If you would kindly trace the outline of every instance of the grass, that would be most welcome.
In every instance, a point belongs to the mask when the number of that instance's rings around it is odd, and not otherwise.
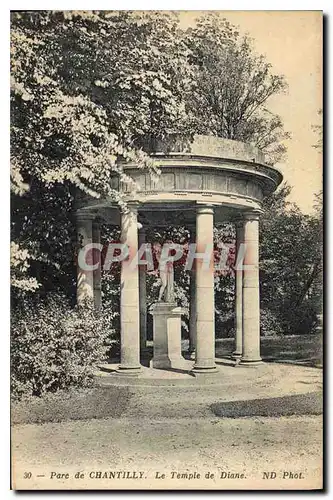
[[[318,366],[322,364],[323,358],[322,337],[317,335],[295,335],[291,336],[261,337],[261,355],[264,361],[281,361],[294,362],[298,364],[313,366]],[[234,339],[218,339],[216,342],[216,356],[221,357],[230,355],[234,349]]]
[[[46,394],[42,397],[31,397],[20,402],[12,404],[11,419],[13,424],[41,423],[50,422],[59,422],[71,420],[99,419],[108,417],[115,418],[119,418],[126,407],[131,396],[128,387],[97,387],[86,389],[72,389],[68,391],[61,390],[53,394]]]

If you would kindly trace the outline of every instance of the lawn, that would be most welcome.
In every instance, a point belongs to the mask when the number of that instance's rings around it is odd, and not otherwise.
[[[293,362],[300,364],[311,366],[318,366],[322,365],[323,359],[323,348],[321,335],[295,335],[293,336],[285,336],[261,337],[261,355],[264,361],[286,362]],[[230,355],[234,349],[234,339],[216,339],[216,357],[222,357]]]

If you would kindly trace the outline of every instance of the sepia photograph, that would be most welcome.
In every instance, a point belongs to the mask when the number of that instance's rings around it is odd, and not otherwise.
[[[323,490],[323,114],[323,11],[317,10],[12,10],[10,14],[10,317],[11,490],[109,490],[294,491]]]

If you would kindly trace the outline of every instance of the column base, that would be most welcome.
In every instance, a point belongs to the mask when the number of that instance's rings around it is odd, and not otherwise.
[[[241,358],[239,365],[239,366],[250,367],[256,367],[261,365],[264,364],[264,363],[261,358],[255,359],[247,359]]]
[[[198,379],[200,379],[204,381],[213,379],[215,380],[218,375],[219,371],[217,367],[211,369],[197,370],[193,368],[189,373],[189,374]]]
[[[142,369],[141,365],[119,365],[117,372],[119,374],[130,377],[137,377],[142,373]]]
[[[197,375],[198,374],[214,374],[218,373],[218,370],[216,365],[208,366],[197,365],[195,364],[190,372]]]

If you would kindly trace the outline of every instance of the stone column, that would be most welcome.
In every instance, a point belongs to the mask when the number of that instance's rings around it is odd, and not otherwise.
[[[95,309],[101,309],[102,304],[101,291],[101,253],[98,249],[94,249],[94,264],[98,264],[97,270],[96,268],[93,273],[94,287],[94,301]],[[92,224],[92,239],[93,243],[100,244],[100,224],[98,220],[94,220]]]
[[[196,355],[195,364],[193,368],[193,373],[207,373],[216,371],[215,358],[215,330],[214,307],[214,272],[213,247],[213,220],[214,212],[212,207],[197,207],[196,222],[196,253],[201,254],[210,253],[209,266],[205,263],[203,258],[195,258],[196,280],[196,315],[197,319],[196,328]]]
[[[243,352],[241,361],[241,365],[255,365],[261,362],[260,351],[260,308],[259,285],[259,212],[253,211],[244,214],[244,246],[243,277]]]
[[[243,313],[243,271],[242,267],[243,262],[239,260],[240,256],[240,247],[244,239],[244,235],[243,220],[237,220],[236,223],[236,251],[235,274],[235,328],[236,332],[235,337],[235,350],[232,355],[235,360],[239,361],[242,355],[243,333],[242,317]]]
[[[194,263],[190,272],[189,309],[189,355],[191,359],[195,359],[196,332],[196,320],[197,322],[196,313],[196,282],[195,263]],[[195,243],[196,239],[195,226],[190,226],[190,243]]]
[[[139,373],[140,369],[140,331],[139,308],[139,289],[138,266],[131,266],[131,263],[138,250],[137,206],[131,206],[130,211],[121,214],[121,243],[126,244],[129,250],[128,257],[121,262],[121,283],[120,306],[121,336],[121,363],[118,370],[125,372],[129,375],[135,375]]]
[[[85,253],[87,254],[81,253],[85,246],[92,243],[92,222],[94,215],[87,213],[76,213],[77,227],[78,249],[77,276],[77,302],[78,306],[82,306],[93,305],[94,298],[93,271],[87,270],[79,263],[85,263],[91,267],[93,263],[92,250]]]
[[[140,308],[139,306],[140,314],[140,350],[142,354],[144,354],[147,346],[147,314],[146,291],[146,266],[139,266],[139,300]],[[141,227],[138,234],[139,248],[146,243],[146,231],[144,227]]]

